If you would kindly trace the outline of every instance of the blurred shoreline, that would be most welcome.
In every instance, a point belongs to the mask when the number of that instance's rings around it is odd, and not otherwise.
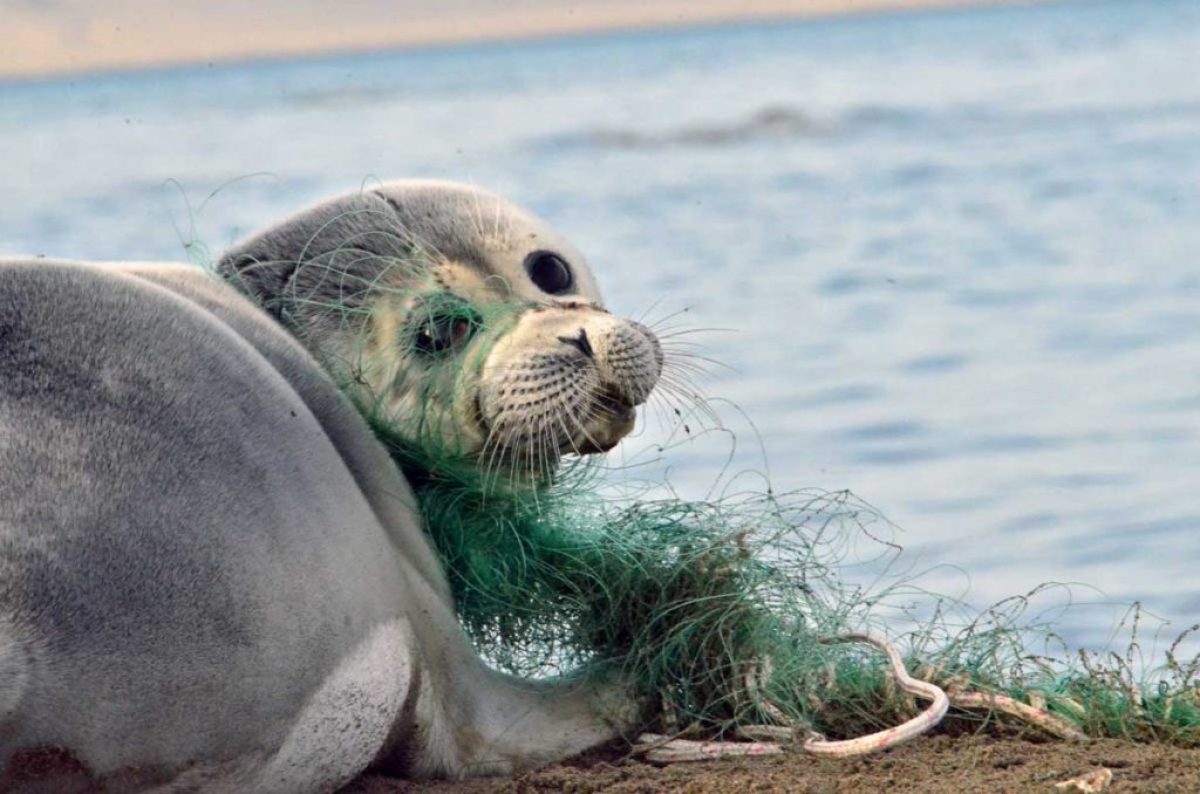
[[[0,48],[0,82],[52,79],[72,75],[340,55],[473,44],[530,41],[617,32],[961,8],[1032,4],[1039,0],[692,0],[669,0],[653,3],[595,0],[573,4],[525,0],[497,9],[470,0],[446,5],[414,3],[395,13],[380,14],[369,0],[353,12],[338,14],[297,4],[265,4],[251,13],[244,7],[175,3],[167,13],[118,0],[75,6],[69,1],[61,7],[40,8],[36,3],[5,11],[5,47]]]

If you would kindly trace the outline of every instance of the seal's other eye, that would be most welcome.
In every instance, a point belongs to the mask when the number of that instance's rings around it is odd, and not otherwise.
[[[527,256],[525,260],[525,267],[532,281],[538,288],[547,293],[557,295],[571,291],[574,281],[572,272],[568,264],[557,254],[546,251],[537,251]]]
[[[460,346],[470,335],[471,325],[468,320],[461,318],[437,318],[423,324],[418,330],[414,340],[414,345],[417,351],[426,355],[442,353]]]
[[[469,306],[455,302],[440,306],[431,306],[419,314],[421,321],[416,325],[413,337],[413,347],[419,353],[426,356],[432,356],[462,349],[480,325],[480,318]]]

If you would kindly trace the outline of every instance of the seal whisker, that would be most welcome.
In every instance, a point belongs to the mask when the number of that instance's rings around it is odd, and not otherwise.
[[[699,334],[732,333],[739,333],[738,329],[713,326],[695,326],[688,324],[678,323],[672,326],[658,327],[649,326],[659,340],[672,339],[685,336],[691,336]]]
[[[666,296],[658,296],[637,318],[637,322],[638,322],[644,325],[650,325],[646,320],[648,315],[660,306],[665,297]]]
[[[722,426],[719,416],[712,407],[708,399],[698,392],[676,383],[669,374],[664,376],[660,383],[660,394],[662,398],[667,399],[673,398],[678,401],[674,407],[682,406],[686,409],[693,409],[699,412],[701,416],[711,421],[714,427]]]
[[[683,307],[671,312],[656,320],[650,321],[639,321],[652,330],[656,332],[666,323],[690,312],[692,307],[688,306]],[[661,302],[661,298],[653,304],[656,306]],[[645,314],[649,315],[649,310]]]
[[[714,371],[719,369],[734,374],[738,372],[735,368],[728,366],[717,360],[694,356],[682,355],[672,351],[666,351],[664,355],[663,370],[691,381],[706,381],[714,377]]]

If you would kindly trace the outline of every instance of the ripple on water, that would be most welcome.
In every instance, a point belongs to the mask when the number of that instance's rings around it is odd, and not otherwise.
[[[1063,523],[1063,516],[1056,512],[1041,511],[1027,513],[1002,521],[997,524],[998,533],[1003,535],[1010,534],[1020,534],[1026,532],[1052,529]]]
[[[839,406],[848,404],[874,401],[884,396],[885,390],[882,385],[871,383],[850,383],[796,392],[788,402],[797,406],[808,407]]]
[[[934,376],[957,371],[967,367],[970,358],[965,354],[955,353],[939,353],[915,357],[901,363],[898,368],[904,373],[917,376]]]
[[[919,422],[912,420],[896,420],[892,421],[873,422],[838,430],[830,434],[835,439],[858,442],[901,439],[908,439],[929,436],[929,429]]]
[[[895,467],[938,460],[947,456],[947,452],[943,447],[904,445],[900,446],[874,447],[853,449],[849,453],[848,457],[852,462],[860,464]]]
[[[981,434],[966,439],[957,446],[962,453],[978,454],[1033,452],[1047,450],[1061,450],[1079,442],[1072,437],[1027,433],[999,433],[995,434]]]

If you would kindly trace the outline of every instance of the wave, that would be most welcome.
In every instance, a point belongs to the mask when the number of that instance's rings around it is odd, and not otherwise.
[[[1038,127],[1060,131],[1076,126],[1108,125],[1119,117],[1122,121],[1169,122],[1193,120],[1200,112],[1200,102],[1180,101],[1098,106],[1084,104],[1047,107],[999,108],[977,103],[963,103],[934,107],[870,104],[849,107],[831,116],[816,115],[787,105],[771,105],[733,121],[693,123],[657,131],[633,128],[599,128],[570,132],[542,139],[541,143],[557,148],[651,149],[685,147],[717,147],[757,141],[775,141],[875,133],[910,134],[919,129],[925,134],[971,134],[977,131],[1024,131]]]
[[[561,137],[556,142],[560,144],[595,146],[610,148],[637,149],[682,146],[720,146],[760,139],[772,139],[822,135],[829,131],[828,125],[804,112],[788,106],[775,105],[766,107],[742,119],[726,123],[695,123],[663,131],[653,132],[624,128],[602,128]]]

